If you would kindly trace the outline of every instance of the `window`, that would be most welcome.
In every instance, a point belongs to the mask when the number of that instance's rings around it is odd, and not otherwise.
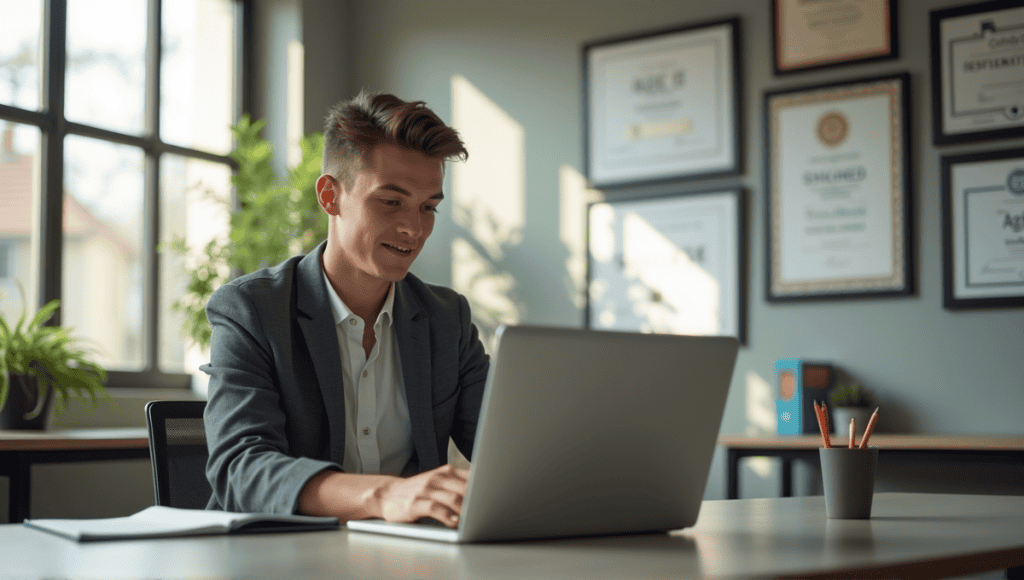
[[[110,371],[110,386],[186,386],[199,360],[181,332],[182,319],[171,307],[185,280],[182,258],[157,251],[159,244],[178,234],[198,245],[225,231],[228,217],[202,206],[209,191],[223,198],[231,196],[230,126],[242,109],[242,23],[246,0],[0,0],[0,181],[0,314],[13,318],[56,297],[63,301],[59,321],[96,347],[98,360]]]

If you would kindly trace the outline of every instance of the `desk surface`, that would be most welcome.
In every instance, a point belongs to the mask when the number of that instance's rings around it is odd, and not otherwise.
[[[148,433],[146,428],[109,428],[105,429],[79,429],[44,431],[20,430],[0,430],[0,451],[54,451],[92,449],[135,449],[148,447]]]
[[[459,546],[341,531],[108,542],[80,544],[17,524],[0,525],[4,575],[13,577],[226,578],[449,578],[453,579],[570,578],[637,578],[660,579],[741,577],[745,578],[796,577],[870,577],[935,578],[1024,565],[1024,497],[878,493],[871,520],[827,520],[822,497],[705,501],[696,527],[670,534]]]
[[[893,434],[877,433],[870,436],[869,445],[881,449],[897,450],[992,451],[1024,451],[1024,435],[1001,436],[995,435],[959,435]],[[719,445],[729,448],[772,449],[803,449],[821,447],[821,435],[802,435],[798,436],[776,435],[760,435],[756,436],[736,435],[727,435],[719,437]],[[847,440],[842,436],[833,434],[831,438],[834,442]]]

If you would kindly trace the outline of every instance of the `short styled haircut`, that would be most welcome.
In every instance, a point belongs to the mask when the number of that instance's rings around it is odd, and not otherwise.
[[[393,95],[368,93],[364,91],[352,99],[339,103],[328,113],[324,135],[325,139],[322,163],[324,173],[333,173],[340,182],[350,187],[356,174],[362,167],[364,159],[373,147],[383,144],[397,145],[443,161],[453,159],[465,160],[469,155],[458,133],[446,124],[422,101],[406,102]]]

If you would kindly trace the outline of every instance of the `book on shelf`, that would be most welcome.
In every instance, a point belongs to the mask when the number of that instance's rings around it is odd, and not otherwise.
[[[187,509],[158,506],[152,506],[130,516],[98,519],[26,519],[24,525],[81,542],[90,541],[133,539],[222,534],[309,531],[340,528],[338,518],[298,515],[262,513],[241,513],[211,510]]]

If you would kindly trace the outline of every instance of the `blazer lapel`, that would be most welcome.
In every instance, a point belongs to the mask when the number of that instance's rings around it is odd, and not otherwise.
[[[331,311],[321,267],[321,258],[326,242],[319,245],[302,259],[296,269],[296,286],[298,321],[316,373],[328,420],[331,459],[340,465],[344,462],[345,446],[345,414],[344,391],[342,381],[343,373],[341,365],[335,320]]]
[[[408,291],[404,282],[397,282],[394,308],[396,336],[408,404],[413,442],[420,471],[441,465],[433,422],[429,320],[412,294]]]

